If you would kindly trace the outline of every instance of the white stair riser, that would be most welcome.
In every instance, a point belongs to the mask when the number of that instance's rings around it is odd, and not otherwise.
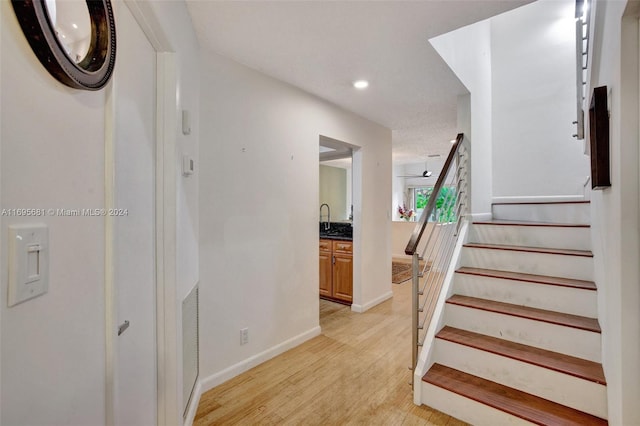
[[[540,348],[573,356],[601,363],[601,334],[569,327],[523,318],[516,317],[447,303],[445,310],[445,324],[453,327],[462,329]]]
[[[475,401],[426,382],[421,382],[423,404],[448,414],[458,419],[477,426],[516,425],[532,425],[533,423],[528,422],[520,418]]]
[[[497,204],[492,206],[492,210],[493,218],[501,220],[514,220],[540,222],[555,223],[586,224],[590,224],[590,204],[586,203],[567,203],[565,204]]]
[[[550,248],[584,250],[591,250],[590,232],[590,228],[578,227],[523,226],[507,225],[488,225],[474,224],[470,232],[470,241],[479,243],[522,246],[529,247],[546,247]]]
[[[438,363],[533,395],[603,418],[607,417],[606,392],[606,387],[586,380],[527,363],[440,339],[436,339],[434,354],[434,361]]]
[[[597,318],[597,296],[596,291],[536,283],[480,276],[460,273],[456,273],[454,280],[454,293],[456,294],[501,302],[583,316],[593,318]]]
[[[591,257],[525,252],[519,251],[465,247],[461,253],[462,266],[488,269],[492,269],[539,275],[552,276],[586,280],[593,280],[593,258]]]

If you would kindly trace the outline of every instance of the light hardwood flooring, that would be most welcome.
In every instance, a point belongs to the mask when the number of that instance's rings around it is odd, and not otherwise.
[[[384,425],[463,425],[465,424],[440,412],[413,404],[410,382],[410,282],[393,286],[394,297],[362,314],[352,313],[349,307],[326,301],[320,300],[320,315],[321,335],[258,366],[205,393],[200,401],[194,424],[198,426],[227,424],[262,425],[334,425],[351,424]]]

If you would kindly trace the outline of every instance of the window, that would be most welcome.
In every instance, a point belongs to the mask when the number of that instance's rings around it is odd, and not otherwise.
[[[455,221],[455,217],[457,201],[457,197],[456,188],[452,186],[444,186],[441,190],[436,202],[436,207],[429,220],[435,222],[451,222]],[[424,210],[433,191],[433,187],[416,187],[410,189],[411,195],[410,199],[412,204],[411,208],[415,210],[417,214],[418,221]]]

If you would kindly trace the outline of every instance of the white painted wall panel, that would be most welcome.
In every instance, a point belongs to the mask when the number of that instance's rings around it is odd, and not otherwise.
[[[601,360],[601,334],[593,332],[517,317],[450,304],[447,304],[445,310],[445,324],[450,326],[515,342],[598,362]]]
[[[454,284],[456,294],[524,306],[566,313],[593,318],[597,318],[597,291],[519,281],[493,278],[467,274],[456,274]]]
[[[596,282],[601,285],[599,291],[599,319],[603,329],[603,365],[607,379],[609,392],[609,416],[611,424],[640,424],[640,408],[637,403],[640,398],[640,348],[637,343],[640,332],[640,285],[640,269],[638,261],[640,257],[640,215],[639,208],[640,188],[638,138],[638,86],[640,78],[638,68],[638,17],[637,2],[620,1],[616,2],[598,1],[593,4],[592,14],[593,34],[592,68],[589,75],[588,92],[597,86],[607,85],[609,92],[610,124],[611,174],[612,187],[605,190],[592,192],[591,210]]]
[[[466,105],[466,100],[461,100],[460,108],[465,110],[460,113],[459,131],[471,131],[466,136],[471,140],[472,160],[471,170],[473,183],[471,204],[472,213],[480,215],[490,215],[491,211],[492,183],[493,176],[492,171],[492,60],[491,25],[489,20],[485,20],[428,40],[470,92],[470,107]],[[470,108],[470,127],[465,113]]]
[[[549,226],[485,225],[477,224],[472,227],[470,237],[470,242],[475,242],[488,244],[513,245],[528,247],[543,247],[560,249],[591,250],[590,228],[586,227],[553,227]],[[589,209],[589,205],[584,205],[585,211]]]
[[[130,326],[122,335],[115,338],[115,425],[156,424],[157,363],[156,358],[156,243],[155,239],[156,223],[155,217],[156,111],[156,53],[125,4],[117,3],[115,9],[120,40],[117,59],[119,63],[113,77],[113,97],[115,111],[113,148],[115,164],[114,171],[114,208],[126,210],[126,215],[114,216],[114,277],[116,293],[116,325],[130,321]]]
[[[576,120],[575,67],[575,21],[574,16],[575,0],[541,0],[491,18],[492,118],[492,153],[493,197],[523,196],[583,195],[583,184],[589,173],[587,157],[582,154],[582,144],[572,137],[576,127],[571,123]]]
[[[593,258],[591,257],[528,252],[508,250],[464,247],[461,262],[463,266],[500,270],[529,274],[584,280],[593,280]]]
[[[47,294],[11,308],[6,305],[7,286],[3,275],[0,287],[0,303],[2,351],[1,378],[2,416],[0,423],[4,425],[98,425],[104,423],[105,408],[104,291],[104,221],[102,217],[61,217],[49,216],[35,218],[1,217],[1,247],[7,247],[7,225],[42,222],[49,226],[50,256],[50,280]],[[0,2],[2,21],[0,25],[0,112],[2,119],[0,138],[2,157],[0,168],[2,187],[1,208],[104,208],[104,113],[105,93],[73,90],[57,82],[37,60],[19,26],[10,2]],[[7,252],[3,250],[1,270],[7,272]]]
[[[16,425],[99,425],[105,422],[105,399],[104,218],[47,217],[37,219],[50,227],[51,261],[50,289],[47,295],[12,309],[6,308],[4,281],[0,290],[1,357],[0,423]],[[2,207],[100,208],[104,206],[105,91],[92,92],[73,90],[61,85],[48,74],[33,54],[17,23],[10,2],[1,2],[0,90],[2,163],[0,167],[2,187]],[[189,137],[177,135],[180,153],[176,153],[176,162],[181,161],[181,152],[188,151],[197,160],[199,71],[197,66],[198,46],[184,2],[143,2],[158,20],[153,24],[163,31],[177,56],[179,68],[176,115],[186,106],[191,112],[193,131]],[[179,204],[176,209],[179,220],[177,235],[179,274],[177,293],[181,296],[175,308],[198,280],[198,242],[197,177],[189,180],[174,176],[179,183]],[[2,218],[2,230],[15,219]],[[6,271],[6,258],[3,250],[1,270]],[[2,231],[1,246],[6,246],[6,234]],[[118,44],[127,44],[127,37],[118,38]],[[28,401],[38,400],[37,410]],[[114,7],[127,7],[121,2],[115,2]],[[172,332],[179,334],[177,322]]]

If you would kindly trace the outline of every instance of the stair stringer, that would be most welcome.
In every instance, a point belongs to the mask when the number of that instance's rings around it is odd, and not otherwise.
[[[418,405],[422,405],[422,378],[431,367],[434,362],[433,350],[435,341],[435,336],[444,325],[445,318],[444,312],[446,300],[453,295],[453,283],[456,270],[460,267],[463,245],[468,242],[469,234],[470,220],[465,219],[460,229],[457,241],[453,251],[451,261],[445,275],[444,282],[435,307],[433,316],[426,333],[424,343],[418,355],[417,364],[413,372],[413,394],[414,404]]]

